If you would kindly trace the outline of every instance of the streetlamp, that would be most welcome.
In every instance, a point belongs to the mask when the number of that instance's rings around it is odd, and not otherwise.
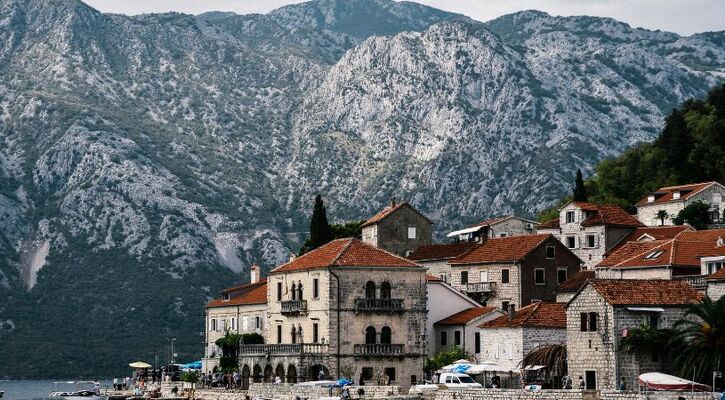
[[[174,342],[176,339],[177,338],[172,338],[171,341],[171,362],[172,366],[174,363],[174,359],[175,355],[174,350]]]

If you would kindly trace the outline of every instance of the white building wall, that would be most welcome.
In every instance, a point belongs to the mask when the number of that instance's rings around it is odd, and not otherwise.
[[[479,306],[476,302],[444,283],[438,282],[428,282],[426,286],[427,288],[428,307],[427,332],[434,332],[433,324],[449,316],[469,308]],[[436,343],[439,338],[434,338],[428,337],[427,351],[430,356],[436,353]]]

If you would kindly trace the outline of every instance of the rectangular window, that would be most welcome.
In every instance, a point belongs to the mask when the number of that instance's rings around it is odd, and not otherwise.
[[[580,313],[580,331],[582,332],[586,332],[588,329],[588,314],[586,313]]]
[[[372,367],[363,367],[362,370],[361,374],[363,379],[366,381],[370,381],[373,379],[373,375],[374,371]]]
[[[509,235],[505,232],[501,232],[499,235],[499,237],[503,238],[508,236]]]
[[[582,332],[589,331],[596,332],[598,327],[598,320],[597,322],[598,317],[597,313],[593,312],[588,313],[580,313],[580,317],[581,321],[580,329]]]
[[[279,324],[277,326],[277,343],[280,344],[282,343],[282,326],[283,325]]]
[[[592,312],[590,313],[589,314],[589,331],[596,332],[598,327],[597,326],[597,313]]]
[[[566,239],[566,243],[568,248],[572,249],[576,248],[576,237],[574,236],[567,236]]]
[[[216,325],[217,327],[216,319],[212,318],[211,320],[210,318],[210,331],[214,332],[215,330],[216,332]]]
[[[596,247],[596,236],[594,235],[586,235],[586,244],[588,248],[592,248]]]
[[[508,312],[509,305],[509,301],[502,301],[501,306],[501,307],[504,312]]]
[[[596,371],[585,371],[585,377],[586,389],[589,390],[596,390],[597,386],[596,381]]]
[[[242,320],[242,330],[247,332],[248,328],[248,317],[243,315]],[[238,332],[238,323],[237,318],[232,318],[232,329],[237,332]]]
[[[649,326],[650,326],[655,329],[657,329],[659,325],[659,315],[656,313],[652,313],[650,314],[649,315]]]
[[[446,331],[442,331],[440,335],[440,346],[443,347],[447,346],[447,333]]]
[[[513,346],[511,342],[507,342],[507,349],[506,349],[508,357],[511,361],[514,357],[513,350]]]
[[[408,239],[416,239],[416,233],[417,235],[416,228],[416,227],[408,227]]]
[[[574,223],[575,221],[575,212],[573,211],[567,211],[565,215],[566,221],[566,223]]]
[[[319,299],[319,280],[318,278],[314,278],[313,281],[313,298],[317,299],[318,297]]]
[[[509,273],[510,275],[510,270],[508,269],[502,269],[501,272],[501,283],[509,283],[510,279]]]
[[[557,283],[560,284],[566,281],[567,279],[567,269],[561,268],[557,270]]]
[[[282,301],[282,294],[283,296],[282,287],[282,282],[277,282],[277,302]]]
[[[262,322],[261,317],[257,316],[255,318],[255,329],[262,329]]]
[[[545,272],[544,268],[535,268],[535,272],[534,283],[537,285],[544,285],[545,283]]]
[[[468,283],[468,271],[462,271],[460,276],[461,284],[464,285]]]
[[[457,330],[454,333],[454,345],[456,346],[460,346],[461,344],[461,332]]]
[[[318,323],[313,323],[313,343],[318,343],[319,341],[319,327]]]
[[[480,332],[475,332],[475,341],[474,346],[475,350],[473,351],[477,354],[480,354],[481,352],[481,347]]]
[[[387,367],[389,368],[385,368],[384,372],[388,379],[388,380],[390,383],[392,385],[396,379],[396,369],[391,367]]]
[[[555,259],[555,246],[553,245],[547,245],[546,250],[546,258],[549,259]]]

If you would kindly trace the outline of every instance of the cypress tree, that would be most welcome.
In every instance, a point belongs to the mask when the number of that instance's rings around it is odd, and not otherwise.
[[[573,191],[573,201],[580,202],[587,202],[588,200],[586,190],[584,184],[583,177],[580,169],[577,169],[575,184]]]
[[[310,250],[317,248],[331,241],[333,237],[331,228],[328,222],[326,214],[326,209],[322,197],[318,194],[315,198],[315,202],[313,212],[310,223],[310,238],[311,246]]]

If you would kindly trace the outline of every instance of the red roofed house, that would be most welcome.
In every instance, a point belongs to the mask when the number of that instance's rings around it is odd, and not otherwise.
[[[487,238],[491,238],[513,236],[535,234],[538,222],[518,217],[511,215],[489,219],[459,230],[453,231],[447,234],[447,237],[453,238],[457,241],[472,241],[480,243]]]
[[[427,245],[432,243],[433,222],[407,202],[397,203],[393,200],[391,204],[369,219],[362,226],[362,238],[364,242],[391,252],[399,256],[406,257],[419,247],[423,245]]]
[[[643,225],[636,218],[618,206],[600,205],[582,202],[570,202],[559,209],[559,219],[557,224],[555,219],[539,226],[538,233],[551,233],[582,260],[586,268],[592,268],[604,259],[605,254],[634,230]]]
[[[581,260],[549,233],[489,239],[455,258],[450,260],[452,286],[466,293],[484,305],[500,307],[505,310],[512,304],[525,306],[538,301],[555,301],[555,287],[580,270]]]
[[[455,243],[447,243],[423,245],[414,250],[407,258],[426,268],[428,274],[432,275],[446,282],[450,282],[451,278],[451,267],[448,263],[448,261],[466,252],[477,244],[474,242],[457,242]]]
[[[637,218],[646,225],[651,226],[662,225],[661,219],[657,217],[657,213],[661,210],[667,211],[669,217],[664,219],[664,225],[673,225],[672,218],[676,217],[679,212],[687,206],[696,202],[701,202],[709,205],[711,213],[711,221],[714,223],[719,223],[723,216],[723,198],[725,198],[725,187],[717,182],[716,181],[665,187],[661,188],[654,192],[650,193],[641,199],[637,204]]]
[[[356,370],[353,380],[357,382],[362,374],[366,381],[372,379],[374,372],[383,370],[394,384],[405,386],[423,377],[423,368],[426,355],[426,284],[425,269],[410,261],[356,239],[337,239],[271,270],[268,277],[268,299],[269,324],[265,345],[243,345],[240,349],[240,363],[243,377],[246,371],[252,371],[252,379],[271,381],[275,375],[282,377],[283,381],[317,380],[321,374],[327,378],[343,376],[341,371]]]
[[[265,337],[267,328],[267,279],[260,279],[260,268],[255,265],[251,267],[251,283],[222,290],[220,298],[213,300],[206,305],[205,353],[202,362],[202,369],[206,372],[212,372],[219,364],[221,350],[214,343],[228,332],[243,334],[248,333],[257,333]]]
[[[566,305],[567,328],[566,339],[569,375],[576,381],[580,375],[584,377],[587,389],[613,390],[623,377],[628,388],[634,387],[637,378],[641,373],[663,371],[663,358],[660,353],[644,354],[625,351],[621,349],[621,340],[633,330],[645,325],[657,328],[669,328],[684,315],[687,305],[702,300],[702,295],[683,280],[616,280],[594,279],[588,281]]]
[[[482,351],[482,346],[480,334],[478,330],[479,325],[499,317],[504,313],[495,307],[484,307],[476,306],[459,311],[435,322],[434,329],[429,339],[435,343],[435,352],[450,350],[456,347],[462,347],[469,353],[475,356],[479,356]]]
[[[724,234],[718,237],[715,247],[702,252],[699,255],[701,262],[701,267],[702,273],[709,275],[705,278],[707,286],[706,295],[716,301],[725,294],[725,230],[718,230]]]
[[[479,331],[483,350],[479,357],[478,361],[483,363],[490,362],[498,365],[501,371],[519,371],[523,368],[520,364],[525,356],[532,350],[542,345],[561,344],[566,344],[566,315],[563,303],[543,302],[537,302],[516,310],[513,304],[505,315],[479,325]]]
[[[556,291],[556,302],[563,303],[567,302],[585,285],[587,281],[596,277],[594,270],[581,270],[562,283],[557,286]]]

